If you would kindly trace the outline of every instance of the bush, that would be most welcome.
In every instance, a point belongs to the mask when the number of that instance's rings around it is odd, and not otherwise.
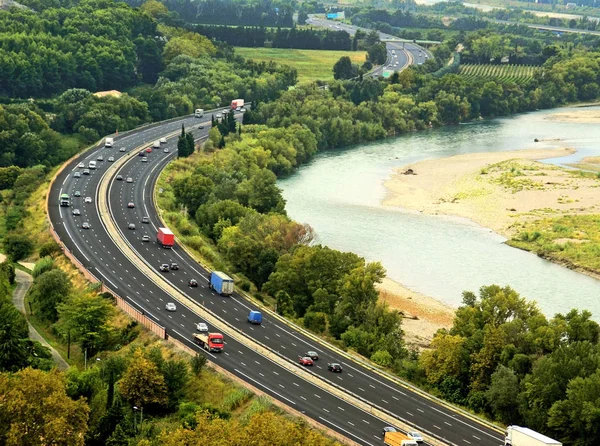
[[[252,393],[248,390],[244,388],[241,388],[234,391],[227,396],[223,402],[223,406],[227,411],[232,411],[239,407],[251,397]]]
[[[53,257],[57,254],[61,252],[61,248],[59,244],[55,241],[54,240],[50,240],[42,245],[39,250],[39,254],[40,258],[47,257]]]
[[[190,363],[193,373],[197,376],[199,376],[206,365],[207,363],[207,358],[205,355],[197,353],[190,361]]]
[[[16,274],[14,265],[6,261],[0,264],[0,271],[2,271],[11,285],[15,283]]]
[[[35,265],[32,274],[32,276],[34,279],[38,277],[42,274],[53,269],[54,265],[54,260],[50,257],[42,257]]]
[[[249,282],[246,280],[242,280],[239,285],[240,289],[241,289],[246,292],[250,291],[251,286]]]
[[[375,363],[381,366],[385,367],[389,367],[392,363],[393,359],[391,355],[388,351],[384,350],[379,350],[374,353],[373,354],[370,359]]]
[[[321,312],[307,312],[304,316],[303,321],[303,325],[308,329],[316,333],[323,334],[327,329],[327,317],[325,313]]]
[[[34,246],[32,242],[25,234],[15,233],[14,232],[6,235],[4,241],[4,249],[6,254],[13,262],[17,262],[29,256],[33,251]]]

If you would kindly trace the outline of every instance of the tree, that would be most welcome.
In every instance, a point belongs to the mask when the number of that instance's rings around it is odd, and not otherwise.
[[[518,420],[518,400],[519,378],[515,375],[514,371],[500,364],[491,377],[491,383],[485,394],[489,406],[494,414],[494,418],[506,424],[510,424]]]
[[[56,370],[46,372],[28,368],[13,374],[0,374],[0,395],[3,395],[3,408],[0,412],[0,443],[10,446],[25,445],[47,445],[50,438],[54,444],[70,446],[83,446],[88,427],[89,408],[82,398],[76,401],[67,396],[66,392],[64,375]]]
[[[177,407],[182,397],[183,397],[184,389],[189,379],[189,370],[187,361],[183,360],[171,359],[165,361],[161,368],[165,383],[167,387],[168,405],[173,409]]]
[[[61,248],[55,240],[51,240],[41,245],[39,251],[39,256],[40,258],[49,257],[53,257],[60,253],[61,252]]]
[[[13,262],[17,262],[29,256],[33,251],[33,242],[25,234],[15,233],[8,233],[4,238],[4,250],[7,255]]]
[[[71,282],[67,275],[62,270],[56,269],[41,274],[34,282],[30,292],[30,297],[35,304],[39,312],[39,316],[44,319],[54,322],[58,319],[58,312],[57,308],[60,303],[67,299],[72,287]]]
[[[103,348],[107,341],[109,330],[107,323],[113,311],[111,304],[104,298],[98,295],[90,296],[78,293],[73,295],[63,303],[59,304],[57,309],[59,317],[58,328],[65,336],[69,334],[71,339],[79,341],[82,350],[90,349],[88,353],[91,357],[97,352]]]
[[[355,70],[352,64],[351,59],[347,56],[343,56],[334,64],[333,71],[334,75],[334,79],[350,79],[355,76]]]
[[[457,378],[462,381],[468,370],[468,353],[465,348],[465,339],[460,336],[443,333],[439,333],[434,336],[431,345],[431,350],[426,350],[421,354],[420,361],[425,371],[428,381],[434,384],[438,384],[442,382],[444,378],[448,376]]]
[[[145,407],[149,405],[153,405],[164,406],[167,402],[167,387],[163,376],[158,369],[157,366],[145,357],[141,349],[138,349],[119,383],[120,394],[127,400],[138,407]]]
[[[198,353],[192,357],[190,361],[193,373],[197,376],[199,376],[206,365],[207,363],[207,357],[202,354]]]
[[[16,371],[28,365],[29,363],[29,356],[27,339],[28,337],[28,326],[24,315],[8,300],[0,299],[0,371]]]

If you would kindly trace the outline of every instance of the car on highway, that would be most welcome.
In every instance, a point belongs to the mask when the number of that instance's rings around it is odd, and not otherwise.
[[[92,198],[90,197],[85,197],[84,202],[87,203],[92,203]]]
[[[222,116],[222,112],[221,114],[220,112],[216,114],[215,117],[216,120],[221,120],[223,115]]]
[[[123,180],[123,176],[121,175],[117,175],[116,178],[117,181],[121,181]]]
[[[79,197],[81,196],[81,192],[79,191],[75,191],[74,194],[75,197]]]
[[[383,428],[382,433],[382,437],[385,437],[385,434],[388,432],[398,432],[396,428],[391,426],[387,426]]]
[[[148,158],[144,157],[141,159],[141,162],[148,162]]]
[[[110,156],[112,157],[109,157],[107,161],[110,162],[114,162],[115,158],[114,160],[114,157]]]
[[[313,366],[314,364],[313,359],[307,356],[299,356],[299,362],[301,365],[308,366]]]
[[[198,323],[197,322],[196,327],[197,331],[204,332],[208,332],[208,327],[206,323],[202,322]]]
[[[145,216],[143,217],[142,218],[142,223],[145,224],[149,224],[150,222],[149,217]]]
[[[172,312],[176,311],[176,305],[174,303],[170,302],[169,302],[165,305],[165,309],[168,311]]]
[[[86,165],[82,162],[81,161],[78,165],[78,168],[84,168],[85,166]]]
[[[163,153],[169,153],[170,152],[168,148],[164,148],[163,151]]]
[[[127,205],[128,208],[134,208],[135,206],[136,205],[132,202],[129,202]]]
[[[422,436],[419,432],[413,431],[411,432],[407,432],[407,436],[418,443],[424,443],[424,440]]]
[[[150,241],[150,237],[148,235],[144,235],[143,237],[142,235],[142,242],[148,242]]]
[[[173,270],[179,270],[179,266],[178,264],[173,262],[173,263],[170,264],[170,269]]]
[[[241,107],[240,112],[245,112],[246,110],[246,108],[245,107]],[[198,128],[202,128],[204,127],[200,127]]]
[[[100,155],[97,157],[97,161],[102,161],[104,160],[103,155]]]
[[[131,230],[135,230],[135,224],[133,223],[129,223],[128,225],[128,229]]]
[[[197,280],[193,279],[190,279],[189,282],[189,286],[192,287],[198,287],[198,283]]]
[[[152,147],[149,147],[145,149],[146,154],[147,153],[151,153],[152,151]]]
[[[122,147],[118,150],[121,152],[125,152],[126,151],[125,147]]]
[[[90,171],[89,169],[85,169],[84,171],[83,169],[83,175],[90,175]],[[78,173],[79,172],[75,173],[78,174]]]
[[[147,154],[143,151],[142,151],[138,153],[138,156],[145,157],[146,155]]]
[[[132,183],[133,181],[134,180],[130,177],[127,177],[126,182],[128,183]]]
[[[166,137],[162,137],[161,139],[160,137],[160,143],[163,144],[167,143],[167,141]]]
[[[81,215],[81,213],[79,209],[76,208],[72,210],[72,215],[77,216]]]
[[[159,268],[160,271],[163,272],[169,272],[169,265],[167,264],[161,264]]]
[[[81,177],[81,173],[79,172],[74,172],[73,177],[75,178],[79,178]]]
[[[91,227],[89,222],[83,222],[81,226],[83,230],[84,229],[90,229],[90,227]]]
[[[308,351],[303,355],[309,357],[315,361],[319,359],[318,353],[314,351]]]
[[[328,365],[328,370],[335,373],[340,373],[342,372],[342,368],[340,364],[338,363],[331,363],[329,364]]]

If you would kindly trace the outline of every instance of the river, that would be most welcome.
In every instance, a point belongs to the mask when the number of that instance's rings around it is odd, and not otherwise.
[[[462,290],[477,291],[481,286],[490,284],[509,285],[527,299],[535,300],[546,315],[551,316],[558,312],[565,313],[572,308],[592,310],[595,320],[600,321],[600,281],[541,259],[535,255],[504,245],[505,238],[466,219],[441,216],[429,216],[397,208],[384,207],[379,204],[386,193],[382,183],[392,174],[394,168],[426,159],[450,156],[454,154],[552,147],[573,147],[579,151],[574,155],[546,161],[558,164],[573,162],[583,157],[600,155],[600,125],[559,122],[544,120],[549,114],[573,110],[564,108],[557,110],[533,112],[508,118],[484,121],[417,132],[376,143],[321,154],[290,177],[278,181],[287,202],[288,215],[297,221],[309,223],[316,230],[317,242],[339,250],[355,252],[370,261],[381,261],[388,273],[388,277],[413,290],[435,298],[454,307],[460,306]],[[533,143],[534,138],[561,140]]]

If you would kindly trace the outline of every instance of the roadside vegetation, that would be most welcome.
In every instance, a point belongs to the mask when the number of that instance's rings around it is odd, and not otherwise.
[[[533,79],[539,70],[540,67],[523,65],[513,65],[505,64],[501,65],[481,64],[461,64],[458,72],[468,80],[476,78],[493,79],[502,82],[513,82],[517,84],[523,84]]]
[[[255,61],[268,63],[272,61],[278,64],[284,64],[293,68],[298,72],[298,83],[314,82],[319,80],[324,81],[329,81],[333,80],[333,73],[332,69],[335,63],[342,57],[348,57],[353,64],[362,65],[366,60],[366,52],[362,51],[357,51],[353,52],[347,51],[315,50],[288,49],[278,48],[240,48],[235,48],[236,54]]]

